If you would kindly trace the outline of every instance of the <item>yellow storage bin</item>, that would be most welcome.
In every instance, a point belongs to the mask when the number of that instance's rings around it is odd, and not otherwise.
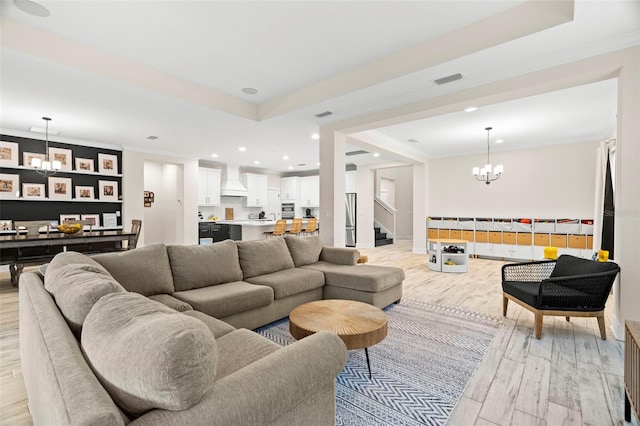
[[[556,247],[545,247],[544,250],[544,258],[547,259],[557,259],[558,255],[558,248]]]

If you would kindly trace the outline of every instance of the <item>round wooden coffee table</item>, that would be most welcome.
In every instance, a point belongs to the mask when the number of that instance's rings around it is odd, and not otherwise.
[[[364,348],[370,377],[371,379],[371,370],[367,348],[382,341],[387,336],[387,316],[382,310],[372,305],[360,302],[347,300],[319,300],[301,305],[292,310],[289,316],[290,322],[290,332],[293,337],[298,340],[320,331],[329,331],[338,335],[343,341],[349,350]]]

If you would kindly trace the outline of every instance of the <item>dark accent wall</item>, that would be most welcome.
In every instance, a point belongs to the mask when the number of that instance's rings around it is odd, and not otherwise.
[[[59,170],[54,177],[70,178],[72,182],[72,198],[75,198],[75,186],[94,186],[95,200],[86,202],[55,200],[57,201],[17,200],[0,200],[0,220],[59,220],[60,214],[96,214],[122,212],[122,203],[103,201],[99,201],[99,189],[98,180],[118,181],[118,194],[121,201],[123,189],[122,177],[98,173],[98,154],[102,153],[116,156],[118,160],[118,174],[122,174],[122,150],[117,150],[61,143],[49,141],[49,147],[68,149],[72,151],[72,169],[75,169],[75,158],[85,158],[94,160],[95,174],[70,173]],[[28,152],[45,154],[45,140],[6,135],[0,135],[2,141],[18,143],[19,149],[19,164],[23,166],[23,153]],[[36,183],[45,185],[45,193],[48,197],[48,179],[40,175],[33,170],[19,168],[1,167],[0,173],[19,175],[19,188],[22,196],[22,183]],[[122,225],[120,216],[118,218],[118,225]],[[102,215],[100,219],[102,225]]]

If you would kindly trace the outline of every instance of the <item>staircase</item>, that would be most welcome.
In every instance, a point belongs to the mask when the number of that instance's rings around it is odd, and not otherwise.
[[[376,247],[390,244],[393,244],[393,239],[389,238],[387,238],[387,233],[381,231],[380,227],[374,227],[375,233],[375,245]]]

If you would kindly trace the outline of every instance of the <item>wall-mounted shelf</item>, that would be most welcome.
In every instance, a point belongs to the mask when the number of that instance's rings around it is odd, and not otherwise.
[[[57,170],[56,176],[59,174],[75,174],[95,176],[110,178],[109,177],[117,178],[121,178],[123,174],[108,174],[96,172],[92,172],[76,170]],[[33,172],[34,168],[30,166],[18,165],[20,166],[3,166],[2,169],[29,170]]]

